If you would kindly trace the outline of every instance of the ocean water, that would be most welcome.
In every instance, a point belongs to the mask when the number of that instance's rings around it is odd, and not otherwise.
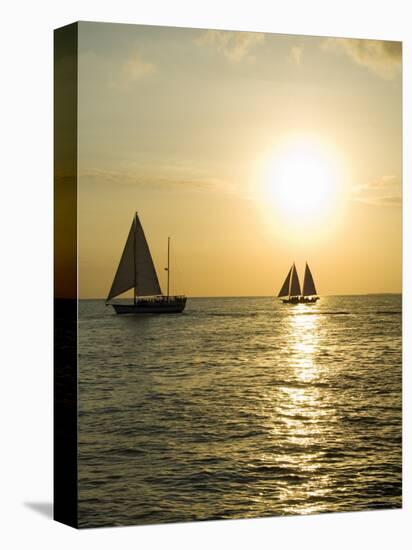
[[[270,298],[190,298],[182,315],[118,316],[101,301],[80,301],[79,310],[79,526],[83,527],[154,523],[227,518],[241,518],[401,507],[401,442],[401,295],[373,295],[365,296],[324,297],[315,305],[283,305]]]

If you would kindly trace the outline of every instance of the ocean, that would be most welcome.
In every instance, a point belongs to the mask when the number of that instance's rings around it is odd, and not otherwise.
[[[189,298],[183,315],[118,316],[100,300],[79,301],[79,527],[88,527],[171,522],[397,508],[402,506],[402,436],[401,413],[402,398],[401,295],[325,296],[315,305],[284,305],[271,298]]]

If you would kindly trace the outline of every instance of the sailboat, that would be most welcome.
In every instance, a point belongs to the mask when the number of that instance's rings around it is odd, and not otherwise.
[[[302,303],[307,304],[314,304],[319,299],[312,274],[306,261],[303,288],[302,292],[297,272],[294,262],[289,271],[278,295],[279,298],[282,298],[282,303],[294,304],[298,304]]]
[[[179,313],[184,310],[186,303],[186,295],[170,296],[169,292],[170,274],[170,236],[168,240],[168,256],[167,273],[167,295],[162,293],[154,264],[146,238],[136,211],[126,242],[110,291],[106,300],[106,305],[112,305],[117,314],[144,314]],[[112,299],[133,288],[133,303],[121,303],[111,302]]]

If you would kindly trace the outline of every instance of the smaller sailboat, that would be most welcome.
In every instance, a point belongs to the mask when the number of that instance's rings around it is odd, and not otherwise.
[[[289,271],[278,295],[279,298],[282,298],[282,302],[289,304],[314,304],[319,299],[312,274],[307,263],[306,262],[304,277],[303,290],[302,292],[295,264],[294,262]]]
[[[106,301],[106,305],[112,305],[117,314],[140,314],[179,313],[184,310],[186,303],[186,296],[182,295],[176,296],[170,296],[169,292],[170,272],[170,237],[168,241],[168,252],[167,279],[167,296],[163,295],[148,244],[141,224],[137,214],[135,213],[129,233],[111,288]],[[114,298],[131,289],[134,289],[133,303],[110,302]]]

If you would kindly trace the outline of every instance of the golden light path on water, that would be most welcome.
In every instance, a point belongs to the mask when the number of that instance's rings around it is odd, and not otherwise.
[[[321,472],[322,468],[321,459],[324,453],[320,448],[326,445],[323,432],[326,426],[332,419],[334,410],[323,404],[318,381],[322,388],[323,368],[316,363],[316,353],[320,347],[319,337],[321,318],[313,311],[308,312],[306,305],[297,305],[287,318],[288,332],[291,336],[288,340],[289,365],[292,370],[291,378],[295,380],[295,384],[278,388],[282,396],[274,410],[275,427],[273,428],[274,436],[279,437],[279,418],[283,423],[282,435],[285,447],[299,449],[292,454],[275,454],[268,458],[273,463],[288,467],[305,474],[305,481],[293,483],[290,479],[277,481],[279,490],[278,495],[280,501],[284,501],[290,513],[297,514],[307,514],[319,512],[328,506],[319,504],[331,491],[332,482],[329,475]]]
[[[289,401],[287,406],[292,412],[294,418],[286,422],[290,433],[289,442],[302,446],[302,451],[298,456],[291,459],[291,464],[298,462],[301,470],[314,473],[311,479],[298,488],[286,485],[281,496],[290,501],[298,501],[297,505],[293,506],[291,511],[297,513],[307,513],[319,511],[319,505],[311,506],[307,504],[310,498],[324,497],[329,491],[329,476],[316,474],[319,467],[318,459],[323,452],[306,452],[305,448],[313,444],[322,442],[322,433],[319,429],[319,419],[325,414],[331,414],[322,412],[319,388],[312,385],[296,388],[284,388]],[[290,316],[291,331],[300,335],[300,339],[293,341],[291,348],[291,359],[296,377],[303,383],[312,383],[321,377],[320,369],[316,364],[314,355],[318,345],[319,315],[305,315],[300,311],[306,306],[298,306],[295,314]]]

